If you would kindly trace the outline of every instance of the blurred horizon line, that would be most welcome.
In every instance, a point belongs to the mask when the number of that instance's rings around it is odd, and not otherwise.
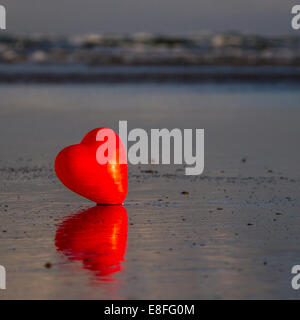
[[[52,32],[47,31],[45,32],[23,32],[21,31],[15,32],[7,30],[0,32],[0,39],[4,36],[40,37],[38,36],[46,37],[69,38],[80,36],[85,36],[94,35],[128,37],[145,35],[146,36],[160,36],[173,38],[174,37],[187,37],[187,38],[195,36],[206,36],[219,34],[226,35],[254,36],[271,39],[287,37],[290,38],[300,38],[300,32],[285,32],[273,34],[273,33],[256,32],[238,31],[240,30],[229,29],[224,31],[220,31],[209,29],[200,29],[198,30],[182,32],[154,32],[141,30],[132,32],[126,31],[122,32],[110,31],[101,31],[79,32],[72,33]]]
[[[94,33],[70,36],[37,34],[33,35],[24,34],[20,35],[6,33],[0,34],[0,61],[3,81],[12,81],[12,75],[17,73],[22,78],[19,73],[28,75],[37,72],[32,66],[38,67],[45,66],[69,66],[73,70],[54,67],[57,73],[64,73],[64,81],[67,73],[71,79],[73,74],[79,71],[81,82],[83,78],[81,73],[86,70],[77,69],[77,65],[92,67],[115,66],[195,66],[233,66],[237,67],[266,66],[280,66],[291,67],[300,66],[300,37],[289,35],[278,37],[265,37],[254,34],[245,34],[238,32],[231,32],[215,33],[211,31],[203,31],[183,36],[151,33],[128,33],[114,34]],[[281,73],[289,74],[289,78],[295,78],[294,74],[290,69],[285,71],[277,69],[275,78],[279,78]],[[203,78],[202,71],[198,70],[197,82]],[[95,75],[84,75],[84,79],[94,80]],[[103,77],[104,70],[100,70],[96,80]],[[260,69],[259,74],[266,76],[266,69]],[[13,65],[23,65],[22,69],[15,69]],[[195,74],[188,78],[195,80]],[[269,76],[274,80],[274,72]],[[242,78],[238,71],[237,79]],[[5,71],[10,73],[4,77]],[[123,78],[121,73],[118,78]],[[144,72],[149,73],[147,68]],[[219,71],[214,70],[217,75]],[[47,75],[47,79],[51,76]]]

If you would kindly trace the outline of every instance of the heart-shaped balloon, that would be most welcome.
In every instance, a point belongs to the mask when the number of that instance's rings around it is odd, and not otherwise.
[[[122,142],[118,135],[113,130],[105,128],[97,128],[87,133],[80,144],[72,145],[65,148],[57,155],[55,162],[55,170],[58,177],[65,186],[74,192],[82,196],[99,204],[121,204],[125,199],[127,194],[128,184],[126,153]],[[114,138],[114,143],[108,145],[109,136]],[[101,161],[101,151],[106,161]]]

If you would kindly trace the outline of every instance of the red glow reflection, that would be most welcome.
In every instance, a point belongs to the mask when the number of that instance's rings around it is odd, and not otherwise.
[[[110,275],[121,270],[122,266],[121,262],[124,260],[124,256],[126,252],[128,222],[126,209],[122,205],[102,206],[98,205],[84,211],[80,212],[65,219],[58,228],[56,233],[55,244],[58,251],[62,252],[67,256],[69,260],[83,261],[83,267],[94,272],[98,279],[99,278]]]

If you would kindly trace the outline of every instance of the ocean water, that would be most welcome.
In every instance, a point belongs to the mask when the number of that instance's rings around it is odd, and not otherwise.
[[[256,174],[266,166],[298,176],[299,153],[297,148],[299,133],[299,102],[300,95],[297,83],[267,84],[258,83],[198,84],[162,84],[137,83],[135,84],[91,84],[39,85],[35,84],[1,85],[0,120],[0,145],[3,152],[1,161],[7,163],[22,155],[39,161],[51,159],[62,146],[80,141],[82,136],[93,128],[103,126],[110,127],[118,131],[119,120],[128,120],[128,129],[139,127],[149,130],[153,128],[204,128],[206,135],[206,169],[227,168],[235,169],[241,158],[248,157],[248,166],[253,165]]]

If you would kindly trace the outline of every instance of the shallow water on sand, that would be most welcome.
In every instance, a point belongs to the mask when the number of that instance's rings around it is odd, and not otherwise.
[[[299,298],[298,293],[290,286],[292,265],[300,264],[299,233],[299,140],[300,92],[296,86],[284,84],[172,85],[137,85],[0,85],[0,92],[0,174],[1,178],[0,209],[0,264],[5,266],[7,271],[7,290],[0,290],[0,298],[81,299],[99,299],[220,298]],[[79,142],[84,134],[95,127],[106,126],[118,130],[118,120],[128,120],[128,128],[205,128],[205,172],[199,177],[188,177],[181,166],[129,166],[129,192],[124,206],[109,212],[74,194],[61,185],[53,172],[53,162],[56,155],[64,146]]]

